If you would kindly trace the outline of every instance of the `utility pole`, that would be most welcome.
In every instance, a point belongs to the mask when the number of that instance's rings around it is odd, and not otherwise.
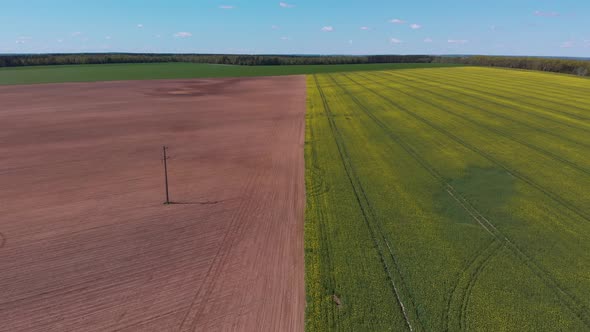
[[[165,146],[163,146],[163,158],[164,168],[165,184],[166,200],[164,204],[170,204],[169,194],[168,181],[167,161],[168,157],[167,156],[167,149],[169,149]]]

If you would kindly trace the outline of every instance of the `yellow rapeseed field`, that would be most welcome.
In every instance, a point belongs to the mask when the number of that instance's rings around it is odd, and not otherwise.
[[[307,198],[305,239],[306,243],[307,329],[311,331],[342,330],[359,331],[447,331],[470,330],[501,331],[590,331],[590,80],[566,75],[476,67],[453,67],[308,75],[308,107],[305,150]]]

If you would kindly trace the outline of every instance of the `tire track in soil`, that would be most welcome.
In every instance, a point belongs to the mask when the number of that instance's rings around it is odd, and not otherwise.
[[[526,254],[519,248],[517,244],[512,241],[501,232],[467,200],[463,197],[460,197],[483,221],[491,227],[500,239],[504,241],[504,246],[509,249],[515,254],[517,258],[521,259],[531,272],[537,276],[549,289],[553,291],[564,305],[586,325],[590,328],[587,309],[585,305],[573,294],[564,290],[559,284],[551,275],[550,273],[542,269],[539,263]],[[579,311],[574,310],[577,305]],[[575,302],[572,304],[568,301]]]
[[[59,288],[53,289],[27,296],[3,302],[0,302],[0,310],[7,307],[14,306],[17,304],[27,303],[47,299],[54,297],[77,293],[90,289],[95,290],[103,290],[116,287],[128,283],[129,280],[144,279],[143,276],[150,273],[151,269],[139,270],[123,274],[122,273],[128,270],[125,266],[107,270],[109,275],[113,274],[125,276],[116,282],[109,282],[110,278],[107,274],[78,283]],[[160,267],[172,267],[176,265],[180,262],[189,262],[194,255],[191,253],[187,253],[178,257],[178,262],[164,263],[158,265]],[[169,229],[170,232],[176,232],[180,230],[191,228],[190,224],[184,226]],[[157,246],[151,246],[150,250],[158,251],[160,247],[167,248],[168,244],[164,243]],[[79,232],[71,232],[74,234]],[[105,285],[100,283],[106,283]]]
[[[327,229],[327,220],[323,209],[316,209],[319,213],[319,221],[318,223],[320,230],[322,241],[325,245],[325,251],[327,262],[319,266],[324,270],[320,272],[323,276],[328,276],[330,295],[336,294],[336,281],[331,271],[333,271],[333,264],[330,251],[331,245],[331,241]],[[312,148],[311,147],[312,155],[312,170],[318,170],[319,175],[324,173],[318,163],[316,144],[316,136],[314,127],[310,120],[309,130]],[[338,312],[333,306],[331,311],[333,324],[337,324],[339,320],[337,318]],[[317,193],[310,196],[315,202],[316,206],[320,206],[320,196],[322,195]],[[323,185],[325,183],[322,175],[321,181]]]
[[[502,247],[502,244],[498,242],[494,242],[500,244],[496,246],[492,246],[491,250],[483,259],[480,263],[475,266],[475,270],[469,275],[468,283],[466,288],[462,290],[463,294],[459,300],[461,301],[460,316],[460,330],[467,331],[467,311],[469,304],[473,288],[483,270],[487,267],[492,258],[496,256],[496,255]],[[447,331],[449,328],[447,325]]]
[[[133,329],[135,332],[139,326],[145,325],[166,317],[173,315],[178,314],[178,310],[172,310],[167,312],[166,312],[144,320],[126,325],[122,327],[119,327],[113,330],[115,332],[119,332],[124,331],[129,329]]]
[[[586,221],[590,222],[590,216],[558,195],[538,184],[531,179],[517,171],[505,165],[488,153],[485,152],[438,125],[398,104],[388,97],[366,86],[362,87],[366,89],[397,108],[407,114],[438,131],[444,135],[450,138],[454,141],[500,167],[515,177],[537,189],[553,200],[577,215]],[[374,83],[379,83],[363,75],[358,75]],[[402,91],[389,87],[390,90],[394,90],[402,93],[408,96],[408,94]],[[350,79],[346,74],[343,75]],[[357,82],[351,79],[353,81],[358,84]]]
[[[197,304],[201,301],[206,301],[213,291],[213,283],[218,280],[227,259],[231,251],[232,245],[240,231],[244,228],[246,223],[239,223],[246,215],[251,215],[254,205],[249,203],[248,199],[243,199],[231,222],[224,236],[217,253],[216,253],[202,284],[196,292],[180,324],[179,331],[195,331],[198,319],[205,307]],[[257,172],[249,177],[248,181],[243,190],[241,197],[250,197],[252,193],[256,191],[256,184],[260,182],[262,176],[261,172]]]
[[[514,79],[511,77],[510,79],[506,78],[502,78],[494,79],[494,81],[500,82],[504,82],[522,84],[530,84],[531,86],[540,87],[544,88],[544,90],[555,92],[568,92],[575,91],[579,93],[586,94],[590,94],[590,90],[578,85],[574,85],[566,84],[562,81],[560,85],[552,86],[538,84],[537,80],[531,80],[530,77],[518,77],[518,79]],[[475,77],[490,78],[484,74],[468,72],[471,76]],[[495,67],[494,70],[506,70],[506,68]],[[517,71],[515,70],[510,70],[512,75]],[[576,78],[569,75],[566,76],[569,78]],[[525,74],[532,72],[530,71],[525,71]]]
[[[542,106],[521,100],[517,100],[511,97],[500,94],[494,93],[488,91],[472,88],[470,90],[486,94],[505,100],[509,100],[519,104],[525,105],[532,108],[539,108]],[[544,106],[542,108],[561,115],[575,121],[586,121],[590,120],[589,118],[557,109]],[[433,74],[434,78],[444,79],[445,83],[449,81],[460,83],[465,82],[456,75],[448,75],[448,77],[443,78],[441,75]],[[563,107],[573,108],[582,111],[587,112],[590,110],[581,109],[578,107],[571,105],[564,105]],[[481,87],[482,89],[486,89],[479,84],[469,84],[469,86],[474,87]],[[522,94],[514,93],[514,95],[518,95],[522,96]],[[489,85],[497,87],[497,85],[493,84]],[[493,90],[495,91],[504,92],[501,90]]]
[[[279,120],[275,118],[272,122],[273,124],[270,137],[272,138],[279,137],[279,129],[278,124]],[[269,202],[273,200],[274,193],[264,193],[261,198],[262,201]],[[264,160],[262,164],[272,164],[273,159],[271,155],[266,155],[261,159]],[[246,314],[250,309],[242,306],[236,314],[238,316],[242,316]],[[264,211],[264,205],[260,205],[258,209],[254,210],[258,215]],[[258,175],[259,178],[263,178],[267,177],[267,172],[260,172]],[[196,320],[195,318],[195,327],[190,331],[196,331],[196,324],[198,321],[198,315]],[[245,227],[241,227],[241,229],[246,229],[246,223],[240,223]],[[305,170],[303,170],[303,181],[305,181]],[[305,134],[303,131],[303,145],[305,141]],[[234,329],[238,324],[233,324]],[[304,149],[300,152],[304,155]],[[305,183],[303,183],[303,188],[305,188]],[[272,179],[275,180],[275,184],[277,179]],[[305,125],[302,127],[305,128]],[[279,185],[277,182],[277,186]],[[305,165],[302,166],[305,167]]]
[[[305,295],[303,285],[302,214],[304,205],[302,143],[301,137],[305,110],[305,81],[301,77],[241,79],[239,88],[221,92],[214,98],[183,95],[173,98],[150,98],[140,92],[164,86],[183,85],[177,80],[163,81],[117,82],[24,86],[9,97],[20,111],[27,111],[39,104],[38,111],[26,113],[33,123],[10,112],[1,117],[14,125],[7,138],[19,159],[0,172],[6,180],[5,198],[17,203],[31,196],[31,204],[6,205],[10,214],[0,214],[2,229],[9,238],[0,253],[8,269],[1,281],[0,316],[6,328],[14,330],[113,330],[131,324],[145,324],[137,329],[177,330],[186,312],[194,313],[204,301],[208,301],[198,322],[204,326],[241,324],[283,330],[302,329]],[[220,264],[225,249],[236,230],[229,227],[240,206],[240,202],[202,207],[198,205],[242,193],[255,168],[268,166],[256,164],[271,153],[277,174],[266,174],[258,184],[257,198],[273,198],[275,203],[257,202],[255,214],[268,217],[257,225],[271,226],[265,234],[271,241],[262,241],[249,229],[241,233],[252,237],[233,244],[249,252],[231,251],[230,267],[219,269],[223,272],[208,300],[197,299],[192,312],[189,305],[195,292],[206,294],[201,283],[213,280],[212,263]],[[162,139],[185,153],[176,165],[177,195],[193,206],[161,206],[158,154],[151,146],[160,146]],[[282,136],[275,140],[267,140],[273,121],[280,118]],[[43,142],[32,142],[29,133],[38,134],[40,127],[47,136]],[[32,103],[21,103],[32,93],[43,100]],[[229,275],[238,269],[249,272],[244,279]],[[46,167],[32,174],[30,165]],[[253,225],[255,216],[248,216],[247,227]],[[105,94],[114,102],[100,103]],[[223,298],[226,293],[236,295],[234,299]],[[101,163],[91,163],[101,154]],[[98,193],[90,190],[102,185]],[[136,182],[129,183],[129,173]],[[276,219],[286,220],[277,226]],[[224,287],[232,283],[230,292]]]
[[[583,142],[579,142],[566,137],[561,136],[556,133],[543,129],[544,128],[535,127],[519,120],[494,112],[482,107],[462,101],[458,99],[449,99],[449,97],[439,93],[434,92],[430,90],[404,83],[404,85],[410,86],[414,88],[438,97],[444,99],[450,100],[456,103],[473,109],[477,109],[485,113],[491,114],[495,117],[499,117],[508,121],[517,123],[537,132],[544,133],[573,144],[579,145],[590,149],[590,145]],[[404,76],[392,75],[387,76],[393,76],[397,78],[402,78],[406,81],[413,82],[420,84],[420,81],[408,79],[408,78]],[[387,80],[387,81],[392,82],[398,82],[391,79]],[[462,95],[471,96],[466,94]],[[455,91],[453,90],[447,90],[450,91]]]
[[[196,331],[201,316],[205,307],[202,302],[206,303],[208,299],[213,292],[215,283],[221,275],[233,248],[233,243],[239,240],[239,236],[246,227],[247,229],[248,223],[239,221],[245,220],[245,216],[252,215],[256,215],[264,209],[263,205],[258,206],[247,199],[242,199],[239,207],[231,222],[223,239],[219,250],[215,257],[203,282],[196,293],[187,310],[181,322],[179,331]],[[259,185],[267,175],[264,169],[257,167],[255,172],[249,179],[243,190],[242,198],[254,197],[254,193],[258,191]],[[275,119],[273,122],[273,126],[270,137],[277,137],[280,129],[277,125],[279,120]],[[272,161],[272,156],[267,154],[261,160],[261,164],[270,164]],[[236,314],[242,314],[242,312]]]
[[[448,294],[447,303],[442,315],[443,319],[442,325],[443,327],[443,331],[449,331],[449,315],[451,310],[451,306],[452,300],[458,288],[461,281],[466,275],[467,273],[480,257],[490,249],[496,241],[494,237],[487,246],[477,251],[470,259],[467,264],[467,265],[459,275],[459,276]]]
[[[343,143],[341,134],[336,126],[334,119],[327,101],[316,75],[314,75],[314,79],[322,100],[327,117],[344,167],[348,178],[362,213],[365,222],[373,240],[375,246],[379,254],[384,269],[390,281],[395,298],[402,312],[404,319],[409,331],[414,331],[412,324],[410,321],[406,308],[401,299],[400,293],[385,259],[383,251],[375,234],[376,233],[369,221],[368,213],[371,213],[371,217],[375,218],[374,212],[369,204],[368,199],[351,164],[346,148]],[[382,232],[381,234],[387,246],[395,264],[396,260],[393,258],[393,254],[389,245]],[[365,203],[362,203],[361,196]],[[421,328],[423,324],[419,324]],[[366,203],[367,208],[364,207]]]
[[[508,98],[500,98],[500,100],[489,99],[484,96],[487,93],[471,89],[464,86],[450,84],[446,81],[439,81],[431,79],[427,81],[423,81],[409,74],[405,74],[402,76],[392,75],[391,73],[381,72],[384,75],[389,76],[402,77],[407,80],[415,82],[419,84],[431,86],[455,93],[487,103],[493,104],[504,109],[509,109],[519,113],[525,113],[537,118],[557,124],[565,126],[571,129],[587,132],[589,128],[578,126],[571,122],[566,122],[550,116],[547,116],[537,112],[525,109],[509,103],[512,100]],[[465,91],[469,90],[474,91],[471,93]],[[531,108],[529,105],[524,107]],[[582,144],[580,141],[578,144]],[[538,109],[539,107],[534,108]]]
[[[524,253],[517,245],[510,240],[502,233],[486,218],[477,211],[464,197],[460,196],[461,199],[478,214],[493,231],[499,234],[507,243],[509,248],[520,258],[524,261],[534,274],[538,276],[560,299],[571,311],[590,328],[590,319],[588,316],[588,312],[584,304],[574,295],[566,291],[555,281],[551,275],[540,267],[537,262]],[[427,124],[434,129],[446,135],[465,147],[485,157],[487,154],[484,153],[445,130],[437,126],[431,122],[411,112],[404,107],[396,103],[389,98],[378,93],[365,85],[361,85],[363,88],[368,90],[390,103],[390,104],[421,121]],[[512,171],[490,157],[485,158],[505,169],[510,174],[518,178],[516,172]],[[346,74],[342,74],[356,84],[360,84]],[[366,79],[367,77],[359,73],[358,75]],[[375,80],[367,79],[373,82]]]
[[[312,165],[309,171],[313,176],[313,178],[319,181],[311,183],[307,189],[306,193],[308,197],[320,196],[324,195],[330,191],[330,187],[326,182],[324,178],[325,177],[325,173],[322,169],[315,165],[312,159]],[[312,145],[312,149],[314,149],[314,145]]]
[[[587,309],[583,303],[574,295],[564,290],[552,276],[546,271],[541,268],[537,262],[527,255],[513,242],[501,232],[468,201],[453,188],[450,184],[446,183],[447,189],[455,195],[454,199],[458,199],[480,217],[487,226],[486,228],[478,221],[480,225],[489,232],[494,233],[493,235],[503,241],[508,248],[529,267],[532,272],[544,282],[546,286],[554,292],[565,306],[581,320],[586,326],[590,327],[590,320]],[[451,138],[456,137],[450,133],[426,120],[394,102],[389,98],[378,93],[365,85],[360,84],[347,74],[341,74],[351,81],[387,101],[393,106],[418,119]],[[352,97],[360,108],[366,111],[369,116],[384,130],[393,138],[397,136],[382,122],[377,118],[347,90],[341,87],[348,95]],[[436,178],[439,173],[429,166],[425,166],[426,170],[431,169],[435,172],[431,173]],[[503,168],[510,174],[517,176],[501,164],[494,162]],[[424,159],[423,162],[419,162],[423,167],[428,164]],[[367,77],[358,72],[357,75],[367,79]],[[468,148],[478,154],[479,149],[475,150]],[[463,140],[456,141],[462,145]],[[333,82],[338,83],[329,75]],[[368,79],[370,81],[375,82],[374,80]]]
[[[501,79],[494,78],[493,82],[496,83],[510,83],[509,85],[505,85],[509,88],[514,88],[523,91],[520,86],[526,84],[527,87],[534,88],[534,92],[545,93],[542,91],[553,93],[557,92],[561,94],[568,93],[566,94],[577,93],[581,93],[574,91],[576,89],[564,89],[559,86],[548,87],[547,85],[537,84],[535,80],[530,80],[527,82],[520,82],[515,85],[513,80]],[[484,80],[489,80],[484,83],[490,82],[489,77],[481,74],[469,73],[469,77],[474,79],[481,78],[481,81],[477,82],[484,82]],[[584,97],[578,97],[590,93],[589,91],[584,91],[583,95],[575,96],[568,96],[571,98],[576,98],[574,99],[568,99],[576,102],[588,102],[582,98]],[[572,105],[558,103],[565,107],[568,107]],[[529,94],[528,98],[535,98],[535,96],[530,96]],[[590,108],[585,111],[590,113]],[[462,73],[461,76],[465,76]],[[584,104],[589,106],[590,104]],[[493,84],[496,86],[498,84]]]
[[[538,96],[533,96],[521,93],[516,91],[523,91],[517,87],[511,88],[513,87],[509,87],[510,91],[506,91],[503,85],[498,85],[496,81],[489,81],[484,83],[485,86],[482,86],[482,81],[475,79],[470,75],[458,74],[454,75],[449,75],[449,77],[457,78],[453,81],[456,81],[474,83],[469,86],[475,86],[484,88],[489,85],[489,87],[493,87],[495,91],[503,93],[508,93],[524,97],[530,99],[535,99],[546,102],[552,103],[561,107],[568,108],[576,109],[582,112],[590,113],[590,109],[580,107],[575,105],[565,104],[553,100],[542,98]],[[553,108],[546,108],[559,113],[580,120],[586,121],[590,120],[590,118],[580,115],[563,111],[557,110]],[[539,107],[539,105],[534,104],[525,102],[527,105]],[[442,78],[442,76],[437,74],[432,75],[438,78]]]
[[[562,163],[574,169],[584,173],[590,176],[590,170],[587,169],[552,152],[517,138],[503,131],[488,126],[466,117],[446,107],[434,103],[415,95],[397,90],[414,99],[444,111],[470,123],[513,141],[534,150],[543,155],[554,160]],[[446,98],[446,100],[453,101],[452,99]],[[411,87],[418,89],[414,86]],[[394,81],[388,80],[390,82]],[[419,89],[425,91],[427,90]]]
[[[431,166],[406,142],[389,130],[386,125],[377,118],[352,94],[330,75],[329,76],[333,83],[337,86],[357,104],[382,130],[396,142],[409,154],[425,169],[437,180],[442,184],[447,187],[447,193],[477,222],[491,235],[495,238],[495,236],[490,229],[483,224],[481,220],[472,213],[464,204],[459,201],[455,195],[459,195],[458,193],[452,194],[455,190],[438,171]],[[476,261],[480,256],[484,254],[483,250],[473,257],[472,262]],[[448,311],[442,317],[448,316]]]
[[[428,83],[424,83],[438,87],[477,99],[488,103],[492,103],[499,106],[511,109],[519,113],[524,113],[556,123],[566,126],[572,129],[578,130],[588,133],[589,128],[585,126],[579,126],[571,122],[566,122],[553,117],[544,115],[541,113],[533,111],[528,111],[515,105],[508,103],[507,105],[506,101],[518,104],[518,101],[505,97],[495,97],[501,100],[497,101],[480,96],[483,95],[487,95],[487,92],[469,88],[467,87],[448,83],[448,81],[442,81],[430,79]],[[539,109],[539,106],[525,106],[529,108]],[[459,89],[457,90],[449,89],[446,87],[453,87]],[[472,91],[472,93],[467,93],[464,91]],[[407,75],[411,78],[416,76]]]

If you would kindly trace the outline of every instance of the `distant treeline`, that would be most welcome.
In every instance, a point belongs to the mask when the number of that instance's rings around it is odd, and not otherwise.
[[[127,63],[182,62],[253,66],[276,65],[305,65],[328,64],[355,64],[378,63],[431,63],[435,57],[422,55],[387,55],[365,56],[318,56],[254,55],[221,55],[181,54],[138,54],[112,53],[110,54],[52,54],[10,55],[0,55],[0,67],[51,65],[92,64]]]
[[[552,58],[530,57],[487,56],[465,56],[463,57],[437,57],[433,62],[450,63],[483,66],[499,67],[532,70],[571,74],[582,76],[590,76],[590,61],[582,60]]]
[[[312,65],[390,63],[444,63],[499,67],[525,69],[554,72],[586,76],[590,75],[590,61],[567,59],[531,57],[483,56],[452,56],[404,55],[341,56],[276,55],[234,55],[212,54],[147,54],[125,53],[86,53],[82,54],[34,54],[12,55],[0,55],[0,67],[35,66],[44,65],[98,64],[129,63],[182,62],[253,66],[280,65]]]

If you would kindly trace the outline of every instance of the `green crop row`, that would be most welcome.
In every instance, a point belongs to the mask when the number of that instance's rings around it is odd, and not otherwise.
[[[306,326],[309,331],[342,330],[403,331],[455,331],[459,330],[520,331],[590,330],[590,103],[582,94],[590,90],[590,81],[573,77],[484,68],[466,67],[324,74],[308,76],[308,110],[306,126],[306,271],[307,303]]]
[[[124,80],[182,79],[199,78],[272,76],[357,71],[387,70],[417,68],[444,67],[455,67],[459,65],[436,63],[388,63],[366,64],[302,65],[282,66],[278,65],[260,66],[249,66],[227,65],[196,63],[179,63],[147,63],[68,65],[38,66],[14,67],[0,68],[0,85],[50,83],[107,81]]]

